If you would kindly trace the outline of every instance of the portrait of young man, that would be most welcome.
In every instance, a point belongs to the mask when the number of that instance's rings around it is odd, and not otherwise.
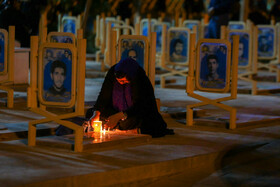
[[[201,74],[200,75],[200,83],[201,87],[206,88],[224,88],[225,86],[225,80],[221,74],[219,73],[220,63],[218,56],[215,54],[208,54],[206,58],[206,67],[203,67],[202,65],[201,69],[203,68],[207,69],[206,74],[207,75]],[[224,71],[226,71],[225,69]]]
[[[171,43],[171,47],[170,51],[171,53],[170,57],[170,61],[175,62],[182,62],[186,61],[187,58],[185,54],[184,56],[184,43],[182,39],[178,38],[174,40],[173,45]]]
[[[51,87],[47,88],[49,89],[45,91],[44,98],[46,101],[61,102],[66,102],[70,101],[71,97],[71,93],[65,89],[67,88],[64,87],[64,83],[66,76],[67,70],[66,65],[65,63],[59,60],[56,60],[52,62],[50,69],[50,76],[53,83]]]

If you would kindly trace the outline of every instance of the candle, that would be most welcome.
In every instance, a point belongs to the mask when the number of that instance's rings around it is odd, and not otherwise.
[[[94,132],[100,132],[102,129],[102,121],[95,121],[93,122]]]

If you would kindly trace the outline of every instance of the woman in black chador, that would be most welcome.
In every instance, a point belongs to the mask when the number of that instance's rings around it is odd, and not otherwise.
[[[144,70],[138,64],[133,58],[126,58],[110,68],[106,76],[97,100],[93,108],[88,111],[86,117],[91,119],[91,121],[101,120],[106,121],[105,127],[109,127],[110,129],[129,130],[138,128],[142,134],[148,134],[153,136],[151,137],[160,137],[169,134],[174,134],[173,129],[167,129],[167,125],[158,111],[152,85]]]

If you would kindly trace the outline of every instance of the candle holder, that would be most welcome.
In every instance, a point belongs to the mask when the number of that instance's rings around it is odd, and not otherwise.
[[[102,121],[93,121],[93,124],[94,132],[101,132],[102,128]]]

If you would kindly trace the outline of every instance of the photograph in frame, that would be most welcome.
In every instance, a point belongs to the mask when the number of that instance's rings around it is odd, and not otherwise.
[[[62,26],[63,24],[63,32],[66,32],[75,34],[76,32],[76,23],[75,19],[63,19]]]
[[[0,29],[0,74],[5,74],[7,71],[7,44],[8,38],[7,38],[8,36],[7,31],[3,29]]]
[[[233,40],[234,39],[232,39],[234,35],[239,35],[239,39],[238,62],[238,66],[241,67],[247,67],[249,64],[250,56],[249,51],[250,41],[250,37],[249,33],[245,32],[244,32],[233,31],[229,33],[229,39],[232,44]]]
[[[43,84],[42,97],[44,101],[49,102],[68,103],[71,101],[72,81],[72,51],[67,48],[51,48],[45,47],[42,52],[43,54],[43,67]]]
[[[169,52],[169,62],[180,63],[184,63],[188,62],[188,52],[189,34],[189,29],[185,28],[187,29],[170,29],[168,33],[169,49],[168,54]]]
[[[273,58],[274,56],[274,42],[275,36],[274,29],[270,27],[259,27],[258,30],[258,57],[269,58]]]
[[[227,83],[226,78],[227,80],[227,64],[228,48],[226,44],[220,43],[211,43],[205,42],[200,44],[199,49],[199,57],[198,61],[199,65],[198,72],[198,77],[197,75],[199,85],[196,86],[201,90],[217,91],[221,90],[221,91],[225,90],[228,85],[226,85]]]
[[[145,41],[140,39],[132,39],[126,38],[128,39],[123,39],[119,42],[121,42],[120,49],[121,59],[124,59],[129,57],[134,59],[141,67],[145,69],[145,51],[146,45],[147,45]]]

